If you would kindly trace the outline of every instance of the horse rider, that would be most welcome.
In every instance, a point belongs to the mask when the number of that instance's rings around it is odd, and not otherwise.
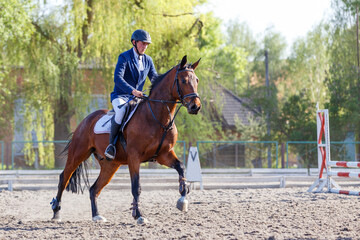
[[[131,42],[133,46],[130,50],[124,52],[119,55],[114,74],[114,82],[115,84],[113,92],[111,94],[111,102],[115,111],[115,116],[111,121],[111,130],[109,140],[109,144],[105,151],[105,156],[109,159],[114,159],[116,154],[116,138],[124,115],[126,111],[127,103],[135,97],[142,97],[143,95],[142,91],[147,75],[151,81],[156,78],[157,74],[152,58],[144,53],[151,42],[150,34],[147,31],[140,29],[134,31],[131,37]]]

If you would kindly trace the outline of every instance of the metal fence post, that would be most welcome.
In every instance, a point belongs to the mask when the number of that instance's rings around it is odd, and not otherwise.
[[[1,168],[3,171],[4,167],[4,141],[0,141],[1,147],[1,156],[2,168]]]
[[[11,160],[12,164],[11,162],[12,170],[14,170],[14,156],[15,158],[14,153],[14,141],[12,141],[11,144]]]
[[[278,143],[276,140],[276,168],[278,168]]]
[[[183,141],[183,160],[185,167],[186,165],[186,143],[187,142]]]
[[[286,142],[286,168],[288,168],[289,157],[288,156],[288,142]]]

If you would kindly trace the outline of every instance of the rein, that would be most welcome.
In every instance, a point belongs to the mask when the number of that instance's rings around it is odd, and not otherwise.
[[[189,94],[183,95],[179,83],[178,74],[179,72],[188,71],[195,72],[191,69],[180,69],[182,70],[177,70],[176,74],[172,88],[173,89],[176,82],[178,96],[179,94],[180,101],[159,100],[155,99],[151,99],[147,96],[141,97],[142,99],[146,100],[150,110],[153,117],[162,128],[164,131],[160,142],[155,154],[149,159],[151,160],[155,160],[156,156],[157,157],[165,138],[168,132],[173,129],[174,122],[177,115],[180,109],[184,106],[188,107],[191,102],[197,97],[200,98],[198,94],[194,92]],[[150,101],[155,102],[160,102],[164,105],[165,105],[168,111],[169,115],[170,121],[166,126],[161,123],[156,117],[151,107],[150,102]],[[167,104],[166,103],[175,103],[173,104],[181,103],[180,107],[177,109],[172,119],[171,112]],[[191,97],[191,100],[188,102],[185,101],[185,99]]]

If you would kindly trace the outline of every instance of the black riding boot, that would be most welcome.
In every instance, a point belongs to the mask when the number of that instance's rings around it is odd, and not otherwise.
[[[109,161],[115,158],[116,152],[116,138],[118,134],[120,126],[120,124],[117,124],[114,119],[113,117],[111,120],[111,128],[109,140],[109,144],[105,151],[105,155]]]

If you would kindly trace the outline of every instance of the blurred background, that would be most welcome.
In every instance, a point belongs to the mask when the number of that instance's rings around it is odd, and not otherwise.
[[[185,163],[189,146],[198,146],[202,168],[306,168],[317,167],[316,128],[316,107],[329,109],[331,146],[333,160],[360,161],[360,103],[359,48],[359,11],[360,1],[336,0],[308,1],[265,1],[145,0],[51,0],[0,0],[0,147],[1,169],[61,169],[66,162],[58,155],[66,145],[69,135],[83,118],[95,110],[111,108],[110,97],[113,86],[113,75],[118,55],[122,52],[131,48],[130,38],[133,31],[140,28],[150,32],[153,42],[146,51],[153,59],[158,72],[162,74],[178,63],[185,54],[190,62],[203,58],[196,72],[199,79],[199,92],[203,105],[200,115],[190,116],[183,108],[176,119],[179,135],[176,153]],[[160,167],[154,164],[146,164],[150,168]],[[91,166],[98,168],[95,160]],[[145,89],[151,85],[148,80]]]

